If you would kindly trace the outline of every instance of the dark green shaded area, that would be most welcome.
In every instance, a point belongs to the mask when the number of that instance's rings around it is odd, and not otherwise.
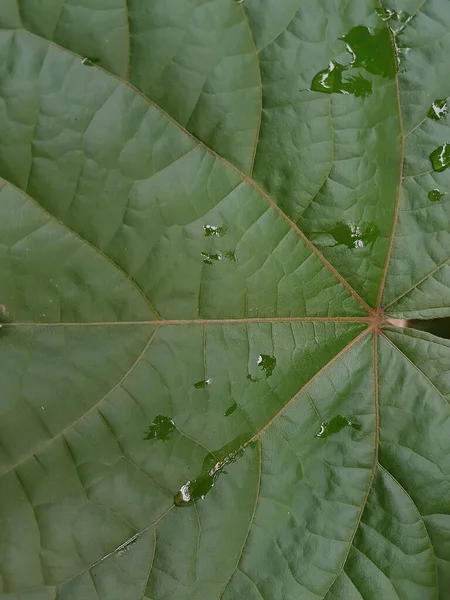
[[[205,237],[209,237],[214,236],[220,237],[226,234],[228,231],[227,227],[223,226],[204,225],[204,233]]]
[[[366,26],[356,26],[340,39],[346,43],[348,51],[352,54],[353,59],[351,63],[352,67],[361,67],[365,69],[370,73],[388,78],[394,78],[396,73],[396,64],[394,56],[392,39],[388,29],[385,28],[372,33]]]
[[[372,83],[361,76],[362,75],[351,76],[344,79],[342,74],[349,69],[335,61],[331,61],[328,69],[319,72],[314,78],[311,85],[311,90],[330,94],[333,93],[350,94],[359,97],[367,97],[372,91]]]
[[[250,375],[252,374],[247,374],[246,378],[248,378],[246,379],[252,382],[257,382],[261,379],[258,378],[255,378]]]
[[[242,457],[246,448],[250,443],[249,436],[241,436],[234,439],[231,443],[227,444],[217,451],[210,453],[205,459],[202,468],[201,474],[193,480],[188,480],[180,489],[174,498],[174,504],[178,507],[184,507],[193,505],[197,500],[202,499],[210,492],[220,475],[225,473],[224,468]]]
[[[174,421],[170,418],[162,415],[158,415],[150,426],[148,430],[144,439],[149,440],[156,439],[164,441],[168,440],[171,435],[176,429]]]
[[[449,110],[448,103],[446,99],[436,99],[432,104],[427,114],[428,118],[433,120],[438,121],[444,118],[448,115]]]
[[[229,416],[235,412],[238,406],[237,403],[234,403],[225,411],[224,416],[228,417]]]
[[[433,202],[439,202],[445,195],[445,193],[441,193],[438,189],[432,189],[428,194],[428,199]]]
[[[339,415],[332,419],[328,422],[322,422],[320,430],[315,437],[325,438],[337,433],[346,427],[351,427],[360,431],[361,425],[356,419],[348,417],[344,417]]]
[[[353,223],[339,222],[336,226],[327,232],[335,239],[338,245],[344,245],[351,249],[362,248],[374,243],[378,236],[379,232],[378,227],[374,224],[368,223],[364,223],[359,226]]]
[[[197,381],[199,382],[194,383],[194,387],[197,389],[203,389],[210,385],[211,385],[212,381],[211,379],[206,379],[208,380]]]
[[[440,146],[433,151],[430,155],[430,159],[433,170],[439,172],[445,171],[450,165],[450,144],[447,143]]]
[[[276,366],[276,358],[272,356],[263,354],[258,357],[257,364],[264,372],[267,378],[271,376]]]

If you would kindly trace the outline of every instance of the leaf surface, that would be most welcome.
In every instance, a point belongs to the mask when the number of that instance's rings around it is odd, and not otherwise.
[[[445,0],[338,1],[334,0],[188,0],[3,0],[0,9],[0,441],[0,596],[6,600],[262,600],[446,600],[450,583],[450,342],[427,333],[392,326],[388,319],[426,319],[450,316],[449,217],[450,170],[446,170],[448,80],[445,61],[450,51],[450,16]]]

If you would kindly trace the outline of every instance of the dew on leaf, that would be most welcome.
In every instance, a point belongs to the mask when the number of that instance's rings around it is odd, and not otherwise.
[[[246,379],[252,382],[257,382],[261,379],[260,378],[256,378],[252,377],[252,375],[251,374],[247,374],[246,378],[248,378]]]
[[[355,419],[351,417],[345,417],[338,415],[332,419],[328,422],[322,422],[321,427],[319,431],[315,436],[325,438],[337,433],[346,427],[351,427],[355,429],[360,430],[362,425]]]
[[[365,97],[371,94],[372,90],[372,83],[360,75],[343,78],[343,74],[348,68],[335,61],[331,61],[328,68],[318,73],[313,79],[310,90],[325,93],[333,93],[350,94],[359,97]]]
[[[257,364],[264,372],[267,378],[271,376],[276,366],[276,358],[272,356],[261,354],[257,360]]]
[[[434,189],[428,192],[428,199],[433,202],[438,202],[446,195],[445,193],[441,193],[438,189]]]
[[[205,380],[199,381],[193,384],[196,389],[204,389],[210,385],[211,385],[212,381],[212,379],[207,379]]]
[[[149,427],[144,439],[149,440],[155,439],[164,441],[168,440],[171,435],[176,429],[174,421],[170,418],[162,415],[157,415],[153,422]]]
[[[174,504],[178,507],[184,507],[192,505],[200,499],[204,499],[206,495],[210,492],[220,475],[225,473],[224,468],[242,457],[246,448],[250,443],[249,436],[238,436],[232,443],[227,444],[217,451],[211,453],[205,458],[200,475],[196,478],[192,480],[188,480],[180,489],[174,497]]]
[[[202,257],[205,264],[211,265],[215,262],[222,261],[220,260],[227,259],[236,262],[236,254],[232,251],[224,251],[226,252],[210,253],[201,252]]]
[[[336,240],[337,245],[344,245],[351,249],[362,248],[374,243],[378,236],[378,229],[375,224],[365,223],[358,225],[352,223],[338,222],[335,227],[327,232]]]
[[[450,144],[445,143],[434,150],[430,155],[430,159],[433,170],[439,172],[445,171],[450,165]]]
[[[356,26],[340,39],[345,42],[347,49],[352,56],[351,67],[361,67],[373,74],[389,78],[394,78],[396,73],[396,65],[392,50],[392,42],[389,32],[386,28],[373,32],[364,26]]]
[[[432,104],[428,112],[427,116],[431,119],[437,121],[441,120],[447,116],[449,111],[448,102],[446,99],[436,99]]]
[[[91,67],[96,65],[100,63],[100,59],[99,58],[89,57],[84,57],[82,60],[82,64],[85,66]]]
[[[238,406],[237,403],[234,403],[225,411],[224,416],[228,417],[229,416],[235,412]]]
[[[389,26],[392,32],[396,35],[407,25],[412,18],[410,14],[406,12],[401,10],[397,11],[392,9],[381,8],[377,8],[375,11],[382,21],[389,23]]]
[[[226,234],[228,231],[227,227],[223,226],[204,225],[204,233],[205,237],[209,237],[214,236],[220,237]]]

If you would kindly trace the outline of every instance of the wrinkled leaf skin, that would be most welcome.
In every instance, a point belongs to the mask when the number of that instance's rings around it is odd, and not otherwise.
[[[0,600],[450,600],[450,341],[422,331],[394,326],[402,321],[450,317],[450,171],[448,167],[450,14],[447,0],[243,0],[4,0],[0,1]]]

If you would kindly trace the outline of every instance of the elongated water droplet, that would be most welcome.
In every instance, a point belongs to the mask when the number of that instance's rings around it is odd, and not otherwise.
[[[194,383],[194,387],[197,389],[203,389],[207,387],[212,384],[212,379],[208,379],[200,381]]]
[[[351,249],[363,248],[375,242],[378,236],[378,227],[374,224],[364,223],[360,225],[353,223],[340,222],[332,229],[327,232],[334,237],[337,243],[336,245],[344,245]]]
[[[440,172],[445,171],[450,165],[450,144],[447,143],[440,146],[433,151],[430,155],[430,159],[432,167],[435,171]]]
[[[257,365],[263,370],[266,375],[266,378],[270,377],[273,373],[276,366],[276,358],[272,356],[261,354],[257,360]]]
[[[432,189],[428,194],[428,199],[433,202],[438,202],[446,195],[445,193],[441,193],[438,189]]]
[[[331,61],[328,68],[318,73],[313,79],[310,90],[325,93],[333,93],[348,94],[363,98],[372,93],[372,83],[360,75],[353,76],[353,75],[348,76],[344,80],[343,75],[348,68],[335,61]]]
[[[246,379],[252,382],[257,382],[261,379],[258,378],[255,378],[250,375],[252,374],[247,374],[246,378],[248,378]]]
[[[237,403],[234,403],[228,408],[224,414],[224,416],[228,417],[229,416],[235,412],[238,406]]]
[[[339,432],[346,427],[351,427],[355,429],[360,430],[362,425],[356,419],[349,417],[345,417],[338,415],[332,419],[328,422],[322,422],[321,427],[319,431],[315,437],[322,437],[324,438]]]
[[[219,450],[208,455],[204,461],[201,473],[198,477],[192,480],[188,480],[180,489],[174,498],[174,504],[178,507],[185,507],[193,504],[200,499],[204,499],[214,486],[219,476],[225,472],[223,468],[234,462],[243,456],[245,448],[250,444],[249,436],[239,436],[232,442],[225,445]]]
[[[448,115],[449,110],[448,103],[446,99],[438,99],[433,102],[430,108],[427,115],[432,120],[438,121],[444,118]]]
[[[236,254],[232,251],[224,251],[226,252],[210,253],[201,252],[205,264],[211,265],[226,258],[231,261],[236,262]]]
[[[166,441],[176,429],[174,421],[170,418],[166,416],[159,415],[155,417],[153,423],[149,427],[144,439],[149,440],[156,439]]]
[[[91,67],[96,65],[100,63],[100,59],[99,58],[89,57],[84,57],[82,60],[82,64],[85,66]]]
[[[204,225],[204,233],[205,237],[217,236],[218,237],[224,236],[228,231],[227,227],[223,226]]]

